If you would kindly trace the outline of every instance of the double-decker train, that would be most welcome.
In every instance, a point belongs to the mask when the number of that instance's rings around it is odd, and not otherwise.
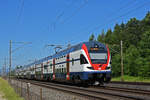
[[[39,60],[27,65],[23,66],[23,67],[16,70],[16,74],[18,78],[23,78],[41,80],[55,81],[68,82],[79,83],[98,84],[108,82],[111,80],[111,60],[109,48],[105,45],[99,42],[95,41],[90,41],[92,42],[86,42],[80,43],[74,46],[72,46],[55,54],[51,56],[49,56]]]

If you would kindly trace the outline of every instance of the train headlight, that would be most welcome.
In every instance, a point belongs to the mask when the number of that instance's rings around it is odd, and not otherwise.
[[[98,68],[98,70],[101,70],[101,68]]]

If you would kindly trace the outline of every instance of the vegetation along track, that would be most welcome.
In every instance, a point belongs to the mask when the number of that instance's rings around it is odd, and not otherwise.
[[[43,87],[49,88],[61,91],[69,93],[71,93],[84,97],[82,96],[94,99],[109,100],[118,100],[116,99],[122,100],[120,99],[125,100],[150,100],[150,92],[148,91],[136,90],[130,89],[126,90],[128,89],[109,87],[83,87],[67,85],[55,83],[47,82],[36,81],[26,80],[22,80],[20,81],[28,82],[32,84],[37,85]]]

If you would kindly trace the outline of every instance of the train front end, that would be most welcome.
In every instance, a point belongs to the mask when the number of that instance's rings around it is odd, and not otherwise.
[[[101,84],[110,82],[111,78],[111,60],[109,48],[105,45],[99,42],[90,42],[86,43],[82,45],[82,49],[83,57],[81,57],[81,58],[83,62],[88,62],[84,64],[83,63],[83,67],[84,75],[85,79],[87,79],[87,82],[91,84]]]

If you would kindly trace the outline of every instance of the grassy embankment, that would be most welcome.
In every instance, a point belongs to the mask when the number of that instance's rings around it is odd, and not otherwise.
[[[146,78],[138,77],[129,76],[125,75],[124,77],[124,81],[129,82],[150,82],[150,78]],[[112,81],[120,81],[121,79],[121,77],[115,77],[117,78],[112,78]]]
[[[24,99],[18,96],[15,92],[13,88],[11,88],[11,87],[6,80],[5,80],[0,77],[0,92],[5,95],[2,97],[5,98],[7,100],[24,100]]]

